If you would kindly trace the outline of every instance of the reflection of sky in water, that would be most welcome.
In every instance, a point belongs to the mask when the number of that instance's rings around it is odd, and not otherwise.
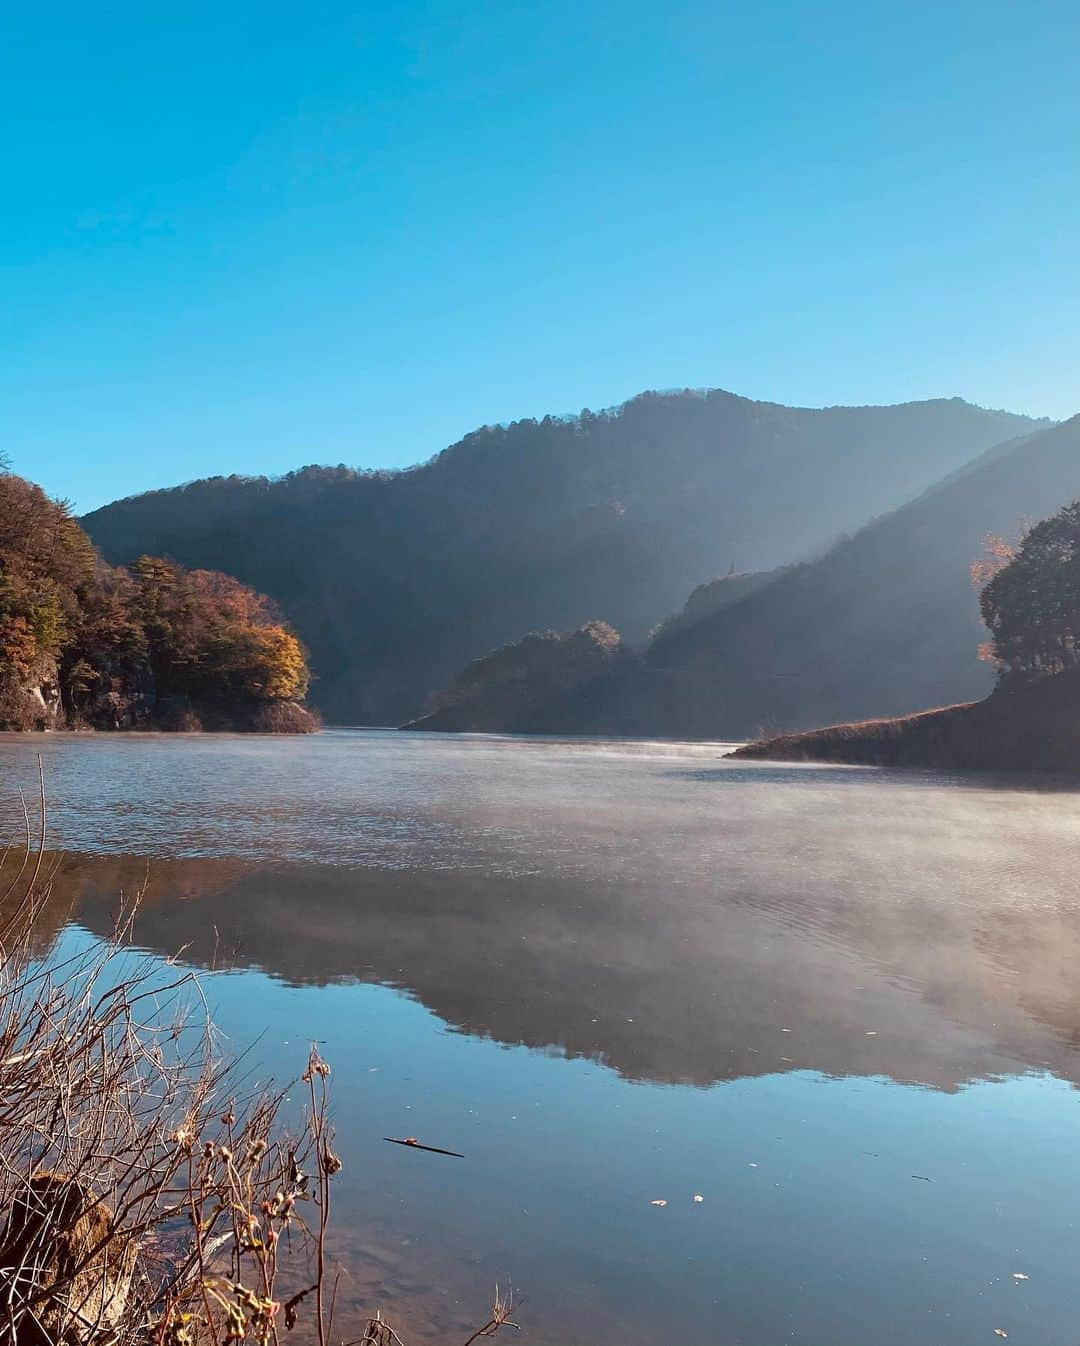
[[[919,775],[721,764],[716,746],[517,743],[380,734],[330,734],[298,741],[160,738],[0,739],[0,768],[33,790],[35,751],[44,751],[56,838],[81,851],[275,860],[268,870],[214,862],[162,862],[140,938],[159,952],[192,938],[197,961],[213,925],[249,966],[209,984],[219,1021],[240,1047],[258,1038],[251,1061],[282,1076],[301,1068],[309,1039],[321,1040],[334,1066],[334,1107],[346,1169],[341,1182],[339,1240],[352,1259],[351,1301],[376,1277],[411,1343],[457,1339],[508,1275],[525,1295],[526,1340],[549,1346],[792,1341],[825,1344],[987,1342],[999,1326],[1012,1341],[1060,1346],[1080,1325],[1080,1172],[1074,1157],[1080,1118],[1075,1042],[1080,1041],[1080,903],[1074,879],[1080,809],[1075,795]],[[88,927],[98,929],[116,874],[77,869]],[[465,1161],[401,1151],[380,1137],[407,1134],[465,1152]],[[933,1080],[941,1090],[897,1084],[887,1076]]]
[[[424,1008],[385,988],[360,986],[291,990],[246,973],[217,982],[210,993],[220,1019],[242,1042],[263,1031],[261,1054],[295,1060],[308,1036],[320,1039],[334,1064],[334,1109],[349,1165],[342,1206],[346,1223],[360,1216],[389,1232],[418,1279],[440,1239],[448,1239],[460,1259],[452,1296],[463,1314],[509,1273],[528,1298],[529,1341],[564,1342],[551,1313],[599,1314],[617,1341],[980,1342],[999,1326],[1026,1343],[1070,1340],[1080,1314],[1076,1274],[1080,1170],[1075,1160],[1080,1095],[1046,1075],[1028,1075],[947,1094],[871,1078],[837,1080],[806,1072],[739,1080],[706,1090],[629,1084],[602,1068],[448,1033]],[[397,1152],[380,1141],[383,1135],[412,1135],[465,1152],[464,1161]],[[1014,1270],[1031,1276],[1022,1286],[1011,1279]]]

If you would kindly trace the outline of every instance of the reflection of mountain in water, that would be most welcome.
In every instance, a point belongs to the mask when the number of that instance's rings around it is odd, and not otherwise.
[[[1006,884],[979,904],[955,899],[946,882],[906,897],[901,887],[885,902],[872,886],[854,896],[837,883],[802,881],[796,869],[780,896],[747,880],[723,889],[558,875],[507,878],[477,871],[393,872],[298,864],[257,865],[222,859],[163,859],[152,862],[150,888],[135,929],[139,944],[198,963],[256,967],[294,984],[316,984],[355,979],[403,988],[460,1031],[603,1061],[628,1078],[707,1085],[730,1078],[806,1067],[837,1074],[881,1074],[949,1089],[971,1078],[1033,1067],[1080,1081],[1080,1000],[1073,971],[1080,953],[1080,905],[1018,903]],[[71,857],[55,884],[58,902],[78,901],[78,921],[97,934],[107,933],[120,889],[135,890],[147,873],[146,859]]]

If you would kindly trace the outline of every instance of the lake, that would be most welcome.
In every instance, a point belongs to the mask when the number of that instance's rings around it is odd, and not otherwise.
[[[50,801],[49,848],[65,853],[52,914],[57,939],[80,942],[107,934],[120,893],[150,882],[134,936],[143,949],[219,969],[206,990],[219,1025],[259,1069],[295,1077],[314,1039],[333,1065],[333,1112],[345,1168],[338,1182],[336,1249],[347,1262],[346,1315],[383,1307],[411,1346],[460,1341],[485,1316],[494,1283],[515,1286],[523,1341],[549,1346],[808,1343],[817,1346],[992,1343],[996,1328],[1026,1346],[1058,1346],[1080,1333],[1080,884],[1080,795],[1062,787],[958,776],[724,761],[724,746],[340,731],[299,739],[152,736],[0,736],[3,820],[9,834],[22,827],[18,790],[35,793],[40,752]],[[464,1153],[461,1160],[387,1145],[383,1136],[408,1136]]]

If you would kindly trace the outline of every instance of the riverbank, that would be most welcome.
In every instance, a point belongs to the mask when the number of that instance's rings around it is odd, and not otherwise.
[[[94,719],[78,716],[67,717],[60,711],[43,715],[30,722],[0,719],[0,733],[61,733],[114,735],[133,733],[306,735],[320,732],[325,726],[319,713],[298,702],[261,702],[249,706],[232,708],[197,706],[189,704],[172,705],[163,711],[142,711],[138,714],[126,709],[123,714],[100,714]]]
[[[869,765],[1059,773],[1080,775],[1080,673],[1071,673],[1014,689],[999,688],[984,700],[942,707],[907,716],[834,725],[817,730],[773,737],[738,748],[731,756],[749,759],[832,762]]]

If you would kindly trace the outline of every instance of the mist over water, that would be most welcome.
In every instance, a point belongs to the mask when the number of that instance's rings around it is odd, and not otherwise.
[[[1080,948],[1080,796],[1064,789],[970,777],[725,762],[723,745],[453,737],[338,731],[307,739],[103,737],[0,738],[8,831],[22,827],[16,785],[34,793],[40,749],[50,798],[50,847],[67,852],[48,919],[64,940],[106,934],[120,893],[151,879],[135,940],[151,953],[231,969],[208,985],[222,1026],[262,1070],[293,1074],[315,1038],[335,1065],[335,1114],[344,1156],[339,1243],[352,1269],[346,1299],[358,1308],[375,1283],[412,1342],[443,1339],[481,1312],[496,1278],[526,1293],[524,1340],[539,1342],[984,1342],[998,1326],[1021,1342],[1060,1343],[1080,1322],[1077,1255],[1080,997],[1074,986]],[[399,1151],[381,1136],[410,1135],[466,1153],[462,1161]]]

